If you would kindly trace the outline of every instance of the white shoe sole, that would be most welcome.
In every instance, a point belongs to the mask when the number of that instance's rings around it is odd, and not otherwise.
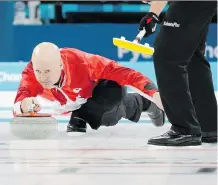
[[[86,134],[86,132],[68,132],[67,134],[68,136],[72,136],[77,137],[78,136],[82,136]]]

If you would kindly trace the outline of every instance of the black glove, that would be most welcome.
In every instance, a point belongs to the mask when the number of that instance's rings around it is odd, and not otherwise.
[[[159,19],[157,15],[155,13],[151,12],[148,13],[141,19],[139,29],[140,31],[144,29],[146,30],[146,32],[144,36],[145,37],[146,37],[155,32],[157,22],[158,23],[159,23]]]

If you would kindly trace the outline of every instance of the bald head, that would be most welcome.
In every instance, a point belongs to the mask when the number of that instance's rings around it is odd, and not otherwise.
[[[32,55],[32,60],[33,64],[39,63],[43,65],[45,64],[52,65],[59,65],[60,63],[61,57],[59,49],[55,44],[47,42],[45,42],[38,44],[34,49]]]
[[[37,79],[41,84],[44,88],[52,88],[55,83],[60,79],[62,62],[61,61],[61,56],[59,48],[54,44],[52,43],[46,42],[45,42],[38,44],[34,49],[32,55],[32,60],[31,58],[33,65],[34,73]]]

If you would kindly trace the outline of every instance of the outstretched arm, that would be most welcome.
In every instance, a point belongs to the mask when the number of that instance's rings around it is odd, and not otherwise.
[[[14,116],[21,113],[21,103],[25,98],[36,97],[41,89],[41,87],[37,81],[35,77],[34,72],[32,67],[32,63],[30,61],[22,73],[22,78],[20,84],[18,88],[17,94],[14,103],[14,107],[13,112]]]

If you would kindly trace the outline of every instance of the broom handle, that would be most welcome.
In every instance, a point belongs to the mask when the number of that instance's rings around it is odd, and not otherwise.
[[[144,29],[140,31],[133,42],[139,43],[142,39],[146,32],[146,30]]]

